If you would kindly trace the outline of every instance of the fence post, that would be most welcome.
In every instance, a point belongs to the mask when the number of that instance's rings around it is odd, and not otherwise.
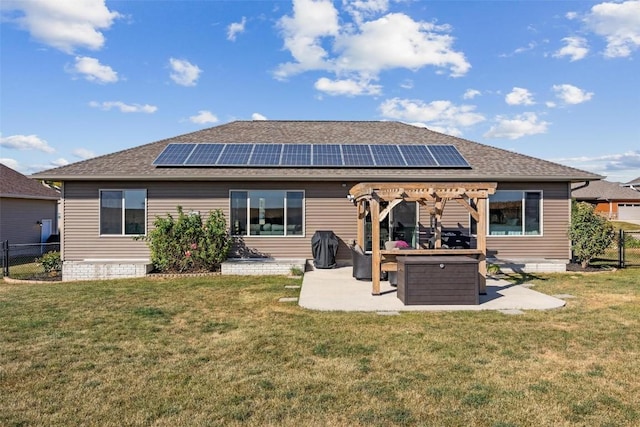
[[[0,242],[2,243],[2,247],[3,261],[2,266],[3,276],[8,277],[9,275],[9,244],[8,240],[7,240]]]
[[[618,251],[618,256],[619,260],[618,265],[619,268],[625,268],[625,234],[623,229],[619,229]]]

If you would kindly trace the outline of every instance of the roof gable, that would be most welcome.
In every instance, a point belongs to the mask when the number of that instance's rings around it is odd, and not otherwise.
[[[39,181],[30,178],[0,163],[0,197],[44,199],[49,199],[54,200],[60,197],[59,192],[51,188],[44,185]]]
[[[39,178],[62,180],[85,180],[89,179],[122,180],[293,180],[307,179],[338,180],[507,180],[535,180],[568,181],[595,180],[603,178],[598,175],[528,156],[504,150],[398,122],[350,121],[236,121],[230,123],[167,139],[35,174]],[[176,144],[185,143],[337,144],[398,144],[453,145],[472,167],[467,170],[452,168],[433,169],[407,168],[364,169],[359,167],[347,168],[264,168],[192,167],[188,168],[156,167],[151,164],[170,143]]]

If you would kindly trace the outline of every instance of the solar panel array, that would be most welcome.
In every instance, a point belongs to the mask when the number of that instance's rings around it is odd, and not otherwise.
[[[238,167],[242,166],[259,167],[349,167],[390,168],[401,167],[424,168],[466,168],[471,167],[454,145],[373,144],[276,144],[254,143],[186,143],[182,144],[170,143],[153,162],[154,166],[177,167],[181,166],[202,167]]]

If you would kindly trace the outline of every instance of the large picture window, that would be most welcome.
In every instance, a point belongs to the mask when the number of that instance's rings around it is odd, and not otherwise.
[[[300,191],[270,190],[255,190],[251,191],[230,191],[231,213],[231,231],[233,235],[252,236],[302,236],[304,232],[304,192]]]
[[[495,236],[504,235],[512,236],[529,235],[542,235],[541,206],[542,194],[538,191],[498,191],[489,197],[489,235]]]
[[[100,190],[100,235],[144,235],[146,232],[146,190]]]

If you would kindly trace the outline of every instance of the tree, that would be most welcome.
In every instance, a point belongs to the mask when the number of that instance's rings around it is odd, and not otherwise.
[[[578,203],[574,202],[572,206],[571,223],[569,231],[569,237],[572,241],[572,249],[576,257],[580,262],[583,269],[587,267],[593,258],[603,253],[612,243],[614,236],[613,226],[603,217],[596,214],[593,206],[587,203],[582,202]]]

